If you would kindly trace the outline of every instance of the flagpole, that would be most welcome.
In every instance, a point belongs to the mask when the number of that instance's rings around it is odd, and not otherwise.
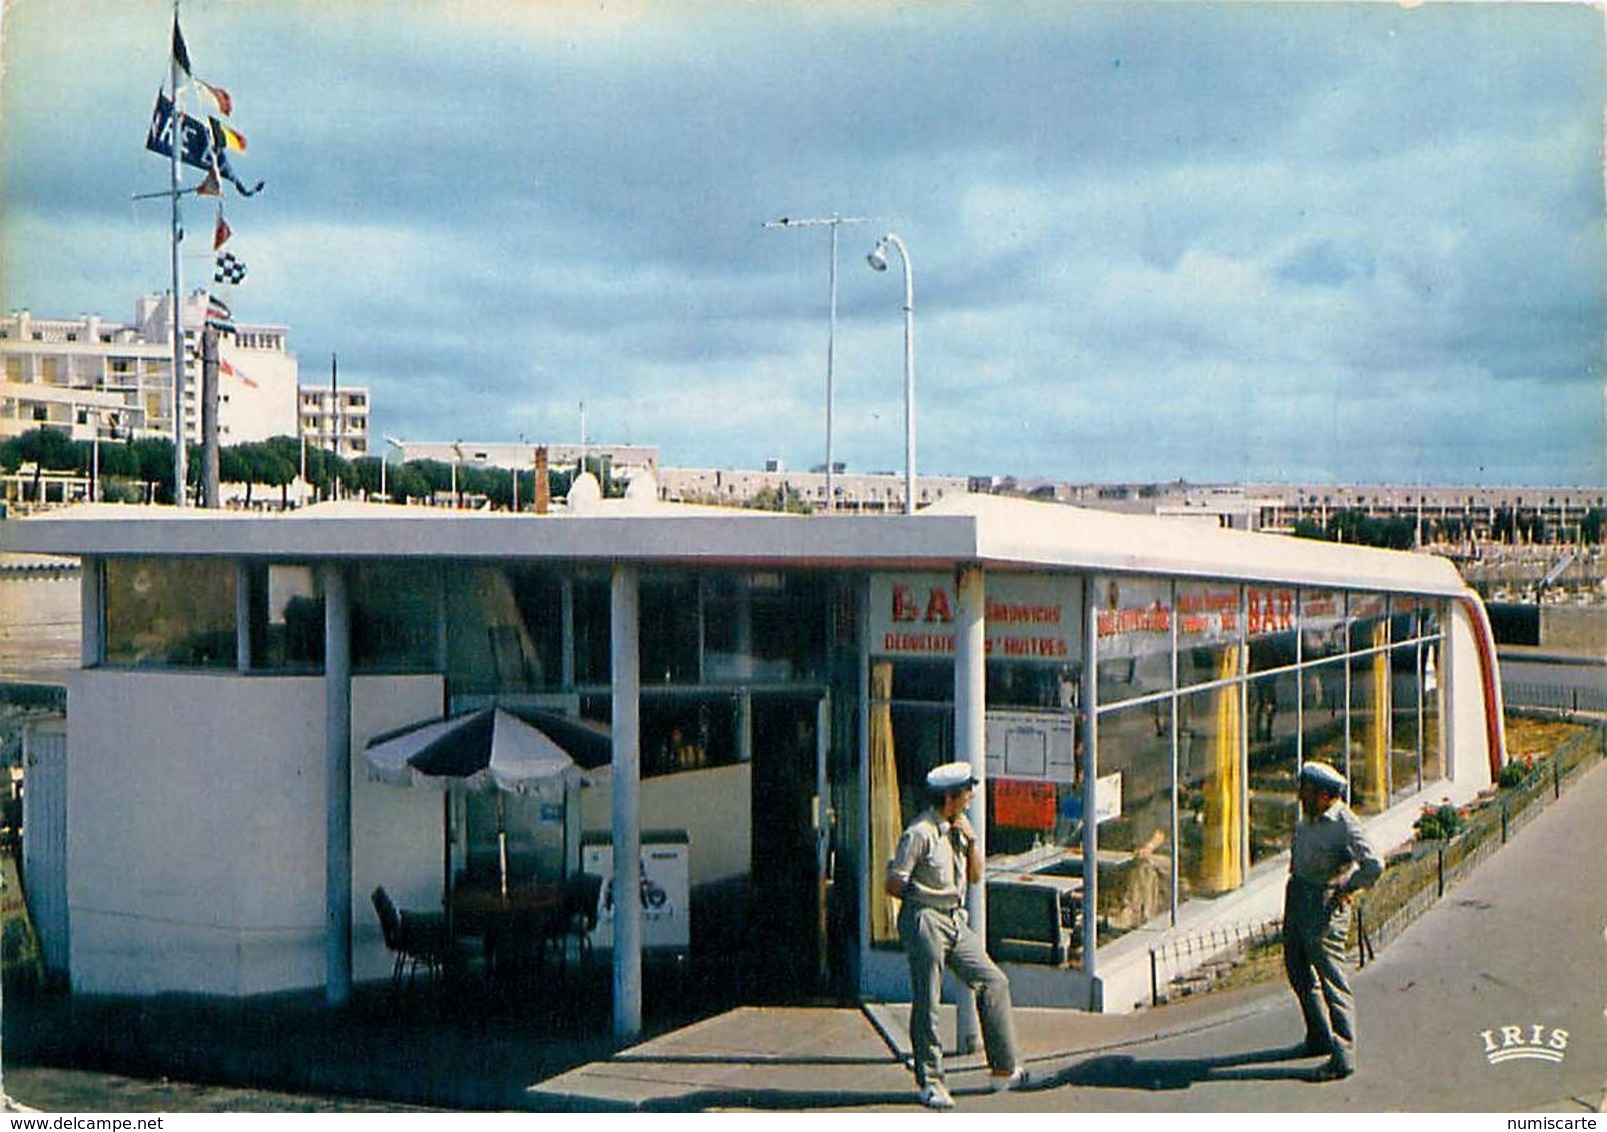
[[[172,384],[174,443],[174,484],[175,506],[186,507],[187,466],[183,396],[185,352],[183,332],[183,302],[180,245],[182,237],[179,184],[179,155],[183,122],[179,94],[179,65],[176,53],[170,43],[170,86],[173,102],[170,153],[171,229],[171,265],[173,308],[173,367]],[[179,0],[173,1],[175,35],[179,24]]]

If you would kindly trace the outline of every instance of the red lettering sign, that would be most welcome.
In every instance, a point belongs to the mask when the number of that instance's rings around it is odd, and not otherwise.
[[[1041,830],[1051,830],[1055,824],[1056,790],[1054,783],[1015,779],[993,779],[989,781],[992,788],[992,813],[995,824],[1002,828]]]

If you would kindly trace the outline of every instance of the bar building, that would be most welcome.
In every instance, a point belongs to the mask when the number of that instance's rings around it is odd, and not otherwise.
[[[565,716],[605,739],[607,756],[569,814],[543,799],[507,798],[504,831],[515,870],[553,879],[581,868],[580,844],[611,840],[616,871],[668,829],[686,854],[690,956],[701,977],[739,977],[757,998],[907,997],[907,973],[880,878],[902,826],[919,811],[924,771],[956,757],[985,768],[986,932],[1022,1003],[1124,1011],[1149,994],[1148,949],[1187,933],[1277,916],[1303,759],[1323,758],[1348,776],[1351,803],[1384,846],[1404,841],[1423,802],[1468,799],[1490,784],[1504,757],[1496,660],[1483,608],[1447,560],[996,497],[955,497],[914,515],[805,517],[578,498],[576,506],[540,517],[330,503],[283,516],[93,506],[0,524],[0,550],[71,554],[83,559],[83,666],[68,682],[66,921],[68,976],[78,992],[245,994],[322,986],[333,1002],[390,967],[367,894],[382,883],[406,906],[439,905],[447,872],[471,874],[495,833],[483,800],[461,799],[444,824],[440,796],[370,781],[360,754],[375,735],[488,704]],[[623,1037],[639,1028],[644,925],[628,901],[612,927],[615,1029]]]

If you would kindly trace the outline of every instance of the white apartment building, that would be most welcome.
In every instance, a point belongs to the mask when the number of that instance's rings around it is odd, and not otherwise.
[[[171,294],[137,299],[133,321],[122,324],[86,314],[74,319],[40,319],[25,310],[0,317],[0,354],[5,369],[0,386],[0,437],[16,436],[41,426],[60,428],[76,440],[173,436],[172,321]],[[280,325],[237,323],[237,333],[220,335],[219,440],[224,446],[296,433],[297,358],[286,350],[287,329]],[[187,348],[183,389],[185,436],[190,443],[200,442],[201,366],[198,346],[207,300],[204,290],[186,297],[182,318]]]
[[[349,460],[371,455],[370,430],[370,391],[364,386],[331,386],[300,386],[298,396],[298,418],[299,434],[310,444]]]

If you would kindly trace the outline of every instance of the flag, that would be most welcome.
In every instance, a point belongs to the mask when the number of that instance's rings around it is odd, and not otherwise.
[[[198,196],[222,197],[221,185],[215,168],[209,168],[203,181],[195,190]]]
[[[246,265],[231,252],[223,252],[216,257],[215,282],[236,285],[243,281],[247,272]]]
[[[225,302],[217,297],[209,295],[205,319],[205,325],[209,328],[225,333],[233,334],[237,332],[232,318],[232,314]]]
[[[192,76],[192,83],[197,88],[216,106],[221,114],[225,116],[232,116],[232,98],[226,90],[220,87],[216,87]]]
[[[178,117],[180,124],[180,145],[179,158],[183,164],[202,170],[210,169],[213,165],[212,154],[213,149],[210,132],[205,125],[188,115],[180,113]],[[169,158],[172,154],[175,107],[164,91],[159,91],[146,142],[146,149]]]
[[[221,113],[226,116],[232,114],[232,98],[225,89],[211,85],[194,76],[187,47],[182,34],[177,16],[175,16],[173,31],[173,60],[187,79],[216,105]]]
[[[220,372],[227,376],[238,377],[245,386],[255,389],[259,387],[258,383],[243,372],[237,371],[227,360],[219,357]]]
[[[175,13],[172,38],[172,50],[173,60],[181,71],[188,77],[191,71],[191,63],[186,44],[183,37],[177,14]]]
[[[220,250],[232,235],[232,230],[224,218],[220,204],[217,215],[214,238],[214,251]]]
[[[231,150],[244,153],[247,148],[247,142],[243,134],[215,117],[209,117],[208,122],[210,126],[214,150],[219,152]]]

